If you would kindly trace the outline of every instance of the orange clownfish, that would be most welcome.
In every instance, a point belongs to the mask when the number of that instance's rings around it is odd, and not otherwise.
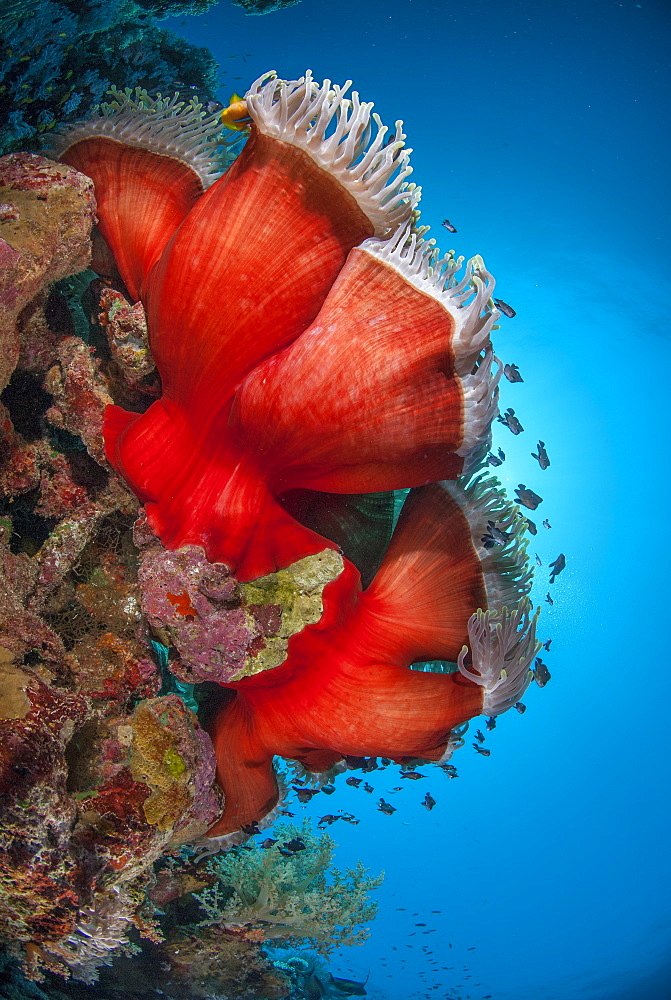
[[[234,93],[231,97],[229,106],[221,112],[221,120],[223,125],[230,130],[239,131],[247,131],[251,124],[251,119],[248,113],[246,101],[237,94]]]

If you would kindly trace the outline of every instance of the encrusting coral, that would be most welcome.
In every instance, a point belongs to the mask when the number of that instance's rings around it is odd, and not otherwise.
[[[525,689],[537,643],[526,596],[530,586],[519,515],[490,484],[468,483],[490,441],[501,370],[489,338],[499,314],[492,302],[494,282],[478,256],[468,262],[440,253],[415,225],[419,190],[407,180],[411,170],[400,122],[390,136],[371,107],[342,87],[315,83],[309,72],[298,81],[280,81],[271,72],[257,80],[236,108],[236,122],[248,120],[249,139],[233,166],[220,176],[211,154],[214,123],[201,112],[164,99],[147,108],[127,97],[65,132],[56,145],[62,159],[93,177],[99,204],[100,227],[126,287],[146,308],[150,348],[161,378],[162,396],[141,414],[108,407],[103,430],[107,457],[145,504],[148,523],[171,555],[147,551],[146,566],[164,564],[180,586],[155,592],[154,622],[188,620],[163,632],[181,653],[199,636],[208,665],[182,675],[183,680],[215,679],[234,692],[210,724],[227,808],[209,834],[222,837],[265,816],[278,800],[272,756],[295,758],[312,771],[329,769],[342,755],[440,759],[470,716],[508,709]],[[355,562],[334,561],[324,582],[316,615],[289,629],[273,654],[277,623],[257,637],[249,627],[250,600],[238,588],[268,578],[268,593],[282,591],[277,573],[339,547],[326,525],[327,498],[304,519],[290,500],[310,490],[340,495],[414,489],[381,567],[363,592]],[[497,558],[480,541],[488,529],[482,513],[501,521],[511,541]],[[457,663],[457,673],[430,674],[407,670],[413,661],[438,657]],[[218,567],[214,595],[197,581]],[[220,633],[226,621],[240,635],[229,645]]]

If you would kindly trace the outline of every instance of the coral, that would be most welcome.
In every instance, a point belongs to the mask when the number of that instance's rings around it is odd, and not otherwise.
[[[85,268],[90,260],[90,235],[96,209],[92,183],[79,173],[38,156],[25,153],[18,153],[0,158],[0,201],[12,206],[13,211],[0,218],[0,320],[0,390],[6,386],[18,359],[21,328],[21,312],[46,283],[58,280]]]
[[[173,552],[165,550],[144,520],[135,527],[135,539],[141,554],[139,579],[142,590],[142,607],[157,635],[179,655],[170,661],[170,669],[182,682],[191,683],[207,680],[222,683],[277,666],[285,659],[289,639],[308,624],[319,622],[323,612],[322,593],[325,585],[340,573],[343,564],[340,554],[328,549],[299,561],[286,569],[246,584],[238,582],[222,564],[209,563],[198,546],[185,546]]]
[[[25,944],[25,970],[36,979],[49,969],[90,983],[115,954],[137,948],[127,937],[130,928],[158,940],[146,899],[154,862],[176,844],[200,836],[222,811],[221,795],[213,784],[215,760],[209,738],[177,695],[160,698],[162,676],[147,639],[136,572],[138,560],[131,533],[138,502],[102,464],[101,417],[110,397],[106,366],[74,331],[66,297],[48,288],[49,283],[89,262],[93,199],[89,180],[39,157],[15,155],[2,160],[7,190],[21,208],[4,214],[3,227],[12,226],[13,245],[22,249],[16,268],[5,272],[5,306],[12,305],[22,343],[8,354],[7,376],[19,360],[0,403],[0,836],[0,931],[15,947]]]
[[[110,352],[120,378],[129,390],[135,390],[141,395],[148,395],[154,398],[161,393],[152,376],[157,372],[149,350],[148,335],[145,313],[141,302],[130,305],[122,293],[113,288],[101,285],[98,296],[98,324],[104,328]]]
[[[264,940],[284,939],[309,941],[324,954],[329,954],[334,947],[361,943],[367,938],[367,931],[359,925],[374,918],[377,906],[369,901],[368,893],[382,883],[383,876],[369,877],[361,863],[344,874],[330,867],[335,845],[325,832],[316,837],[307,819],[301,828],[288,824],[277,825],[274,831],[278,843],[265,850],[255,842],[244,850],[237,848],[208,862],[206,867],[217,877],[212,886],[194,894],[207,914],[199,926],[217,926],[249,936],[258,930]]]
[[[36,148],[39,140],[60,122],[71,121],[86,115],[112,85],[170,91],[181,89],[191,97],[193,87],[205,100],[215,97],[217,66],[209,50],[195,47],[171,32],[159,28],[155,19],[181,13],[198,13],[210,6],[212,0],[151,2],[140,0],[98,0],[78,5],[61,0],[25,0],[19,4],[4,6],[0,18],[3,47],[0,75],[0,150]]]
[[[100,463],[104,463],[104,453],[101,447],[101,432],[105,409],[112,401],[105,382],[99,377],[99,363],[91,355],[91,350],[79,337],[68,337],[61,341],[58,347],[58,363],[49,370],[44,384],[46,389],[53,397],[54,402],[47,412],[46,417],[51,424],[81,438],[91,457]]]
[[[216,762],[210,742],[180,698],[173,694],[161,698],[143,700],[133,714],[130,768],[133,777],[149,786],[151,793],[142,806],[148,823],[157,825],[160,831],[170,831],[170,846],[194,840],[209,826],[221,808],[220,798],[212,787]]]
[[[160,951],[167,958],[172,978],[188,986],[187,1000],[210,1000],[214,997],[225,997],[234,1000],[255,1000],[259,997],[269,1000],[278,1000],[289,995],[290,985],[287,977],[271,963],[270,958],[262,953],[258,942],[247,940],[239,934],[226,934],[218,926],[180,929],[170,936]]]
[[[75,728],[86,717],[86,701],[80,696],[53,688],[23,666],[5,648],[0,665],[2,690],[5,695],[0,702],[0,797],[2,820],[0,835],[0,922],[12,928],[12,938],[41,943],[51,937],[57,938],[70,933],[74,927],[79,899],[77,884],[78,865],[70,847],[70,837],[76,814],[76,807],[66,790],[67,771],[65,748]]]

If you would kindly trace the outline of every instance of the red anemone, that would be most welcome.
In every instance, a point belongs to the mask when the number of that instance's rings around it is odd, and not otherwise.
[[[237,693],[220,709],[210,729],[218,761],[218,780],[225,793],[225,813],[207,836],[218,837],[260,820],[277,804],[278,792],[272,762],[275,755],[299,761],[309,770],[325,771],[344,756],[385,756],[400,762],[408,758],[441,759],[453,730],[479,713],[499,714],[518,700],[530,680],[529,665],[536,651],[535,620],[529,623],[524,595],[529,586],[525,547],[519,540],[523,520],[489,482],[476,481],[468,488],[437,483],[411,493],[381,567],[370,586],[361,592],[358,571],[347,560],[342,574],[324,589],[324,617],[291,639],[285,664],[226,686]],[[509,545],[495,552],[483,548],[479,538],[494,509],[498,522],[507,526],[511,534]],[[409,670],[411,662],[437,658],[459,663],[454,673],[426,673]],[[521,605],[521,611],[510,613],[506,607]]]
[[[242,580],[254,579],[324,548],[325,540],[294,520],[277,501],[284,491],[307,488],[346,493],[396,489],[457,476],[487,436],[496,408],[498,373],[493,376],[489,332],[498,314],[490,305],[493,283],[479,258],[470,263],[461,282],[454,276],[462,261],[444,258],[409,229],[417,192],[404,181],[410,170],[399,122],[389,142],[371,107],[326,81],[319,87],[307,76],[290,83],[262,77],[245,97],[252,122],[250,139],[231,169],[204,190],[211,177],[195,154],[175,153],[181,135],[178,105],[150,114],[122,110],[74,130],[63,144],[62,158],[86,171],[96,183],[101,225],[130,293],[140,295],[147,310],[151,349],[162,379],[163,395],[144,415],[109,407],[104,428],[107,457],[145,503],[149,522],[167,547],[201,544],[210,560],[225,563]],[[175,140],[160,148],[162,128]]]

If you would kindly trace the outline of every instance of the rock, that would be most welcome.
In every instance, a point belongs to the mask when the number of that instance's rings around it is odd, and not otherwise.
[[[91,234],[96,208],[92,180],[71,168],[30,153],[15,153],[0,158],[0,391],[6,386],[17,363],[21,337],[21,312],[45,285],[86,269],[91,259]]]

